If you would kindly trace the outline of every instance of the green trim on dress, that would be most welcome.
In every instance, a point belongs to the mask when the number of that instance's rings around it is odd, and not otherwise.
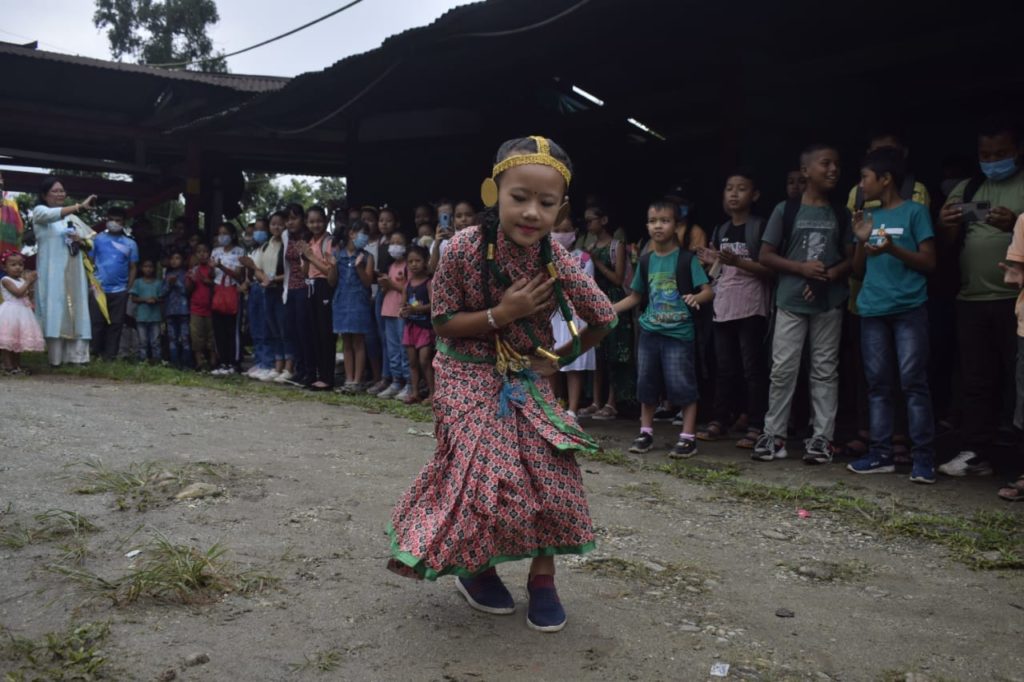
[[[501,563],[541,557],[564,555],[568,554],[581,555],[593,551],[596,547],[596,541],[591,541],[581,545],[557,547],[543,547],[518,555],[500,555],[493,557],[482,567],[474,571],[461,566],[448,566],[437,571],[426,566],[421,559],[410,553],[399,549],[398,540],[392,525],[389,523],[387,531],[391,541],[391,554],[396,561],[408,567],[423,579],[433,581],[442,576],[453,575],[470,578]]]

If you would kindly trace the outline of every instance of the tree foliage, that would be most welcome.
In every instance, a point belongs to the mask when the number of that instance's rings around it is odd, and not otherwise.
[[[290,203],[297,203],[306,208],[316,203],[332,210],[344,203],[346,196],[346,183],[344,178],[326,177],[319,178],[315,184],[304,178],[290,177],[286,183],[279,181],[276,175],[267,173],[245,172],[246,185],[242,200],[244,210],[250,220],[258,216],[265,216],[284,207]]]
[[[213,43],[206,29],[220,20],[215,0],[96,0],[96,10],[92,21],[98,29],[107,29],[107,35],[114,58],[120,60],[127,56],[141,64],[163,64],[189,62],[203,59],[194,69],[209,72],[227,72],[226,60],[214,51]]]

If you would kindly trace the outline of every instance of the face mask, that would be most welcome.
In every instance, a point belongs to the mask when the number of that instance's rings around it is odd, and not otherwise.
[[[998,181],[1004,180],[1015,174],[1017,170],[1017,163],[1015,158],[1009,158],[991,162],[980,162],[980,166],[982,171],[989,180]]]
[[[124,229],[122,225],[114,221],[108,221],[106,225],[107,232],[116,233],[121,233]]]
[[[231,241],[231,237],[228,235],[218,235],[217,240],[218,244],[223,247],[230,245]]]
[[[573,246],[576,240],[575,234],[571,232],[566,232],[564,233],[552,233],[552,239],[563,246],[566,250],[571,251],[573,250]]]
[[[256,231],[253,233],[252,240],[257,244],[262,244],[266,242],[269,238],[269,232],[265,231]]]
[[[359,232],[354,239],[353,243],[356,249],[361,249],[365,248],[369,241],[369,236],[363,232]]]
[[[389,255],[394,259],[400,259],[405,255],[406,251],[406,247],[403,245],[391,244],[393,245],[389,245],[388,250]]]

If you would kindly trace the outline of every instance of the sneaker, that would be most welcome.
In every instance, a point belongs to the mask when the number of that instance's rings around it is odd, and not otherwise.
[[[398,393],[393,396],[393,399],[400,401],[405,401],[413,396],[411,387],[407,383]]]
[[[981,458],[974,451],[961,451],[958,455],[951,460],[939,466],[938,471],[946,475],[958,477],[971,476],[988,476],[993,474],[993,470],[990,464]]]
[[[215,376],[222,376],[224,373],[224,369],[223,367],[220,367],[213,369],[210,371],[210,375]]]
[[[456,583],[457,589],[465,598],[472,608],[485,613],[497,615],[506,615],[514,613],[516,606],[513,598],[493,568],[472,578],[458,577]]]
[[[847,469],[853,473],[864,474],[891,473],[895,472],[895,465],[892,457],[883,457],[869,453],[869,454],[847,465]]]
[[[816,436],[805,441],[805,453],[803,457],[804,464],[825,464],[833,462],[834,452],[834,447],[824,436]]]
[[[263,375],[258,379],[262,382],[267,382],[276,381],[277,379],[282,373],[277,371],[276,369],[270,369]]]
[[[375,383],[369,388],[367,389],[367,393],[371,395],[376,395],[385,390],[390,386],[390,382],[386,382],[382,380]]]
[[[673,417],[672,424],[674,426],[683,426],[684,424],[683,415],[681,410]]]
[[[685,459],[693,457],[698,453],[696,441],[691,439],[686,439],[680,438],[668,455],[669,458],[678,459]]]
[[[557,632],[564,628],[566,621],[566,615],[558,597],[554,584],[554,576],[533,576],[528,583],[529,607],[527,619],[527,624],[531,629],[542,632]]]
[[[655,413],[653,418],[655,422],[667,422],[672,421],[675,417],[675,413],[670,409],[658,409]]]
[[[224,376],[228,376],[233,375],[237,372],[236,371],[234,367],[229,366],[224,368],[223,367],[222,374]]]
[[[293,377],[293,373],[288,371],[289,370],[284,370],[276,377],[272,380],[276,383],[283,384],[291,381]]]
[[[922,484],[934,484],[936,481],[936,471],[933,458],[929,456],[915,457],[912,466],[910,481]]]
[[[771,461],[777,459],[784,459],[789,456],[785,448],[785,441],[777,438],[767,433],[763,433],[758,438],[756,442],[751,456],[753,460],[762,461]]]
[[[652,434],[641,432],[639,436],[635,438],[629,449],[630,453],[640,454],[645,453],[650,451],[653,445],[654,440]]]
[[[246,377],[256,379],[260,373],[265,371],[257,365],[253,365],[244,373]]]
[[[617,410],[609,405],[606,405],[593,414],[591,418],[598,421],[606,421],[615,420],[618,415]]]
[[[403,386],[397,383],[393,383],[382,391],[377,393],[377,397],[383,399],[389,399],[393,398],[403,390]]]

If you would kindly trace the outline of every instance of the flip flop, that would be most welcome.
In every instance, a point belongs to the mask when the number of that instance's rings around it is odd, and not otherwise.
[[[997,494],[1001,499],[1011,502],[1015,502],[1024,501],[1024,475],[1016,481],[1008,483],[1007,486],[999,490]]]
[[[696,437],[698,440],[711,442],[712,441],[716,441],[726,434],[723,426],[720,422],[712,420],[714,421],[709,422],[705,428],[697,432]]]

